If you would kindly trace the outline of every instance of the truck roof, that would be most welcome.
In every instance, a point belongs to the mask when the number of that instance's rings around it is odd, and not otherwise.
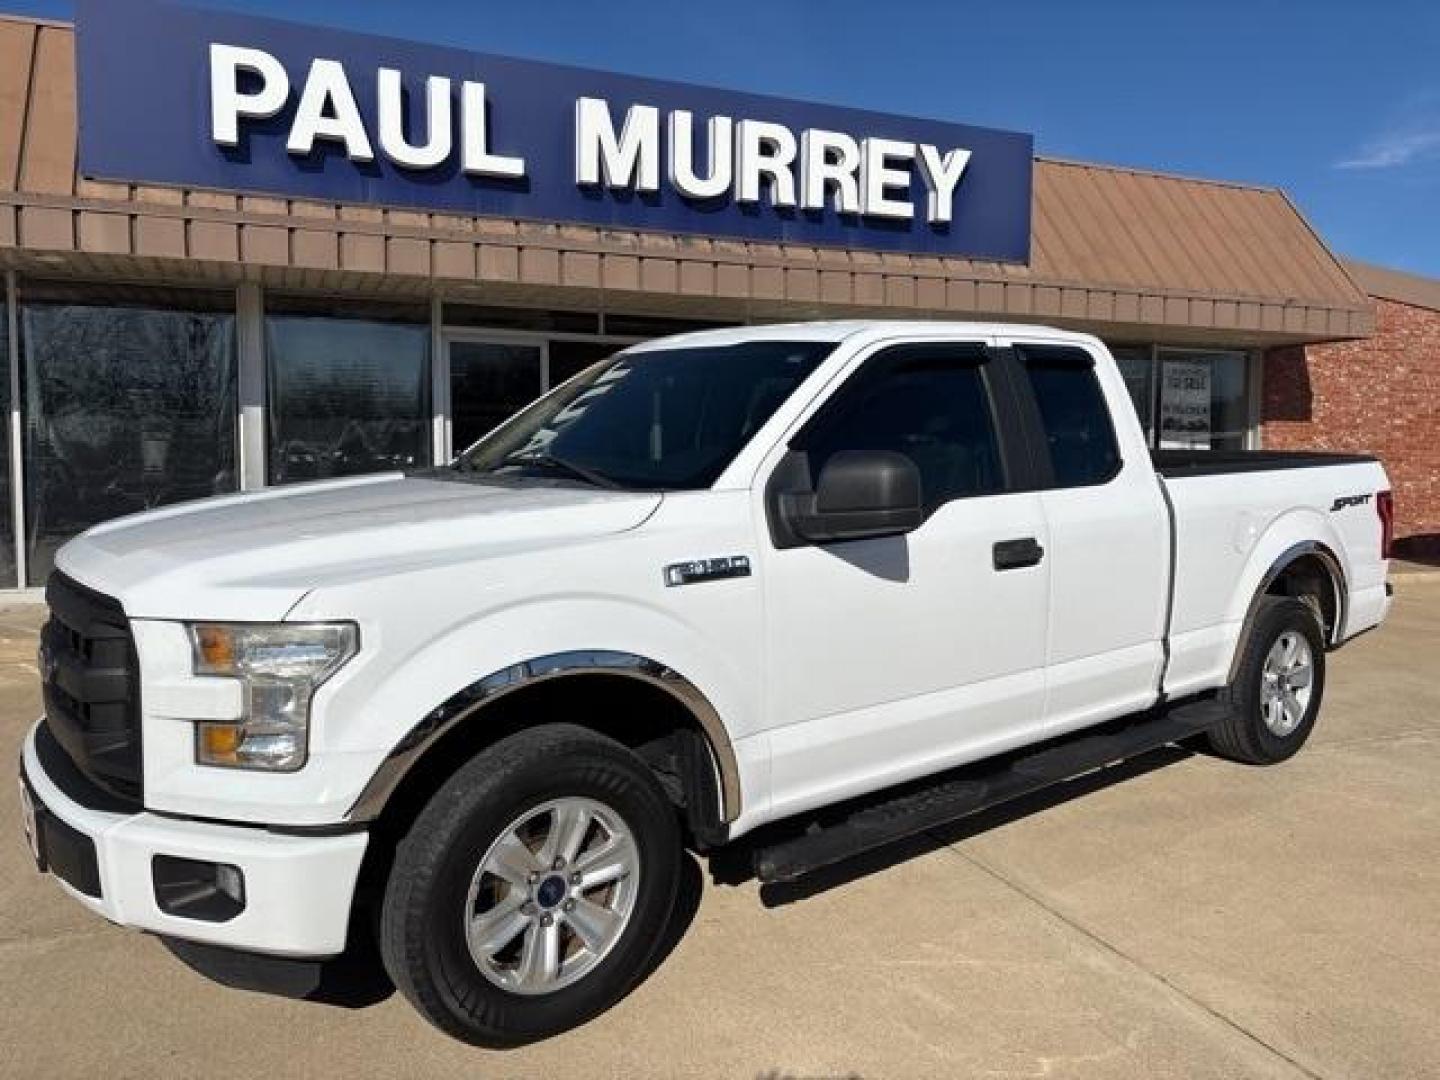
[[[939,320],[852,319],[762,324],[691,332],[653,340],[630,347],[632,352],[671,347],[676,344],[691,346],[720,346],[755,341],[798,340],[842,342],[858,337],[887,337],[897,335],[929,336],[939,333],[978,337],[1015,336],[1071,343],[1098,343],[1093,335],[1041,325],[1016,323]]]

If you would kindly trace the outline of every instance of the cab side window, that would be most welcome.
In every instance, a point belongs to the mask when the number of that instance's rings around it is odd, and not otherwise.
[[[1122,464],[1110,415],[1095,369],[1093,357],[1083,349],[1067,346],[1026,346],[1016,348],[1035,400],[1047,443],[1054,487],[1073,487],[1101,484],[1114,477]]]
[[[843,450],[892,451],[908,456],[919,469],[927,512],[953,499],[1003,491],[1005,482],[986,376],[986,354],[982,346],[963,344],[897,346],[869,359],[792,443],[792,449],[807,453],[812,485],[832,455]]]

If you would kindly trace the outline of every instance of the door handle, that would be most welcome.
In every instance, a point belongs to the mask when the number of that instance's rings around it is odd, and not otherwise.
[[[1035,566],[1043,559],[1044,549],[1032,536],[994,543],[992,551],[994,570],[1001,571]]]

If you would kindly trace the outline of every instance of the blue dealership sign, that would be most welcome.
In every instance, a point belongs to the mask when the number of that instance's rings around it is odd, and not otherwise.
[[[476,53],[148,0],[78,0],[80,169],[84,176],[379,205],[799,244],[831,245],[1025,262],[1029,255],[1033,141],[1026,135]]]

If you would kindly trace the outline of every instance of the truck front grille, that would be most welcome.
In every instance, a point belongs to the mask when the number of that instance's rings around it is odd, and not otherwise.
[[[81,773],[107,792],[139,808],[143,797],[138,664],[128,620],[119,602],[90,590],[57,571],[50,576],[45,593],[51,614],[41,633],[40,667],[47,728]]]

